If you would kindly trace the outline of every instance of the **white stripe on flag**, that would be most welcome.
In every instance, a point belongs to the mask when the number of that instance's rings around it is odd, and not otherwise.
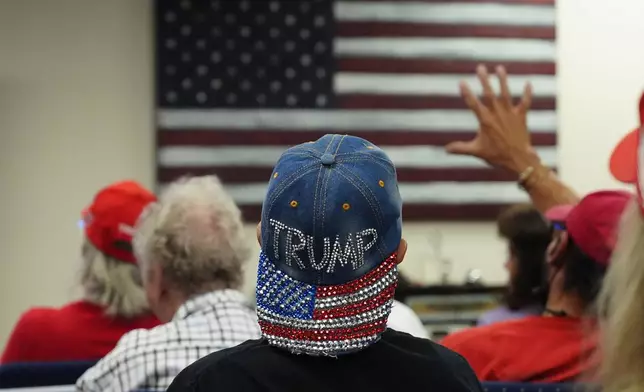
[[[215,147],[193,146],[169,146],[160,148],[158,152],[158,162],[161,167],[189,167],[212,166],[264,166],[272,168],[281,155],[289,147],[285,146],[237,146]],[[466,156],[448,154],[443,147],[433,146],[381,146],[398,168],[485,168],[489,166],[478,159]],[[557,154],[556,147],[538,147],[536,149],[544,164],[553,167],[557,165]]]
[[[365,56],[403,58],[432,58],[462,60],[491,61],[554,61],[556,57],[556,47],[553,41],[533,39],[447,38],[340,38],[335,40],[334,51],[340,57],[352,57]]]
[[[435,182],[431,183],[399,183],[399,189],[405,204],[425,204],[429,203],[442,204],[507,204],[524,202],[528,200],[527,195],[513,182]],[[257,205],[262,203],[265,195],[267,183],[259,183],[226,185],[227,190],[239,205]]]
[[[334,12],[336,19],[340,21],[379,21],[450,24],[509,25],[555,26],[555,6],[504,4],[480,4],[449,2],[438,4],[399,1],[393,2],[339,1],[335,3]]]
[[[431,94],[454,96],[460,96],[458,85],[462,81],[466,81],[476,94],[482,94],[481,86],[476,76],[466,75],[445,75],[393,74],[363,73],[341,72],[335,75],[334,88],[336,92],[341,94],[356,93],[377,93],[408,95],[433,95]],[[548,75],[524,75],[519,76],[510,76],[508,80],[510,91],[520,94],[528,81],[532,84],[534,96],[555,97],[557,93],[556,77]]]
[[[421,131],[433,130],[450,131],[474,131],[479,128],[476,118],[469,110],[239,110],[217,109],[160,109],[158,113],[158,126],[164,129],[199,129],[210,130],[225,129],[242,131],[247,130],[278,130],[282,131],[293,130],[337,130],[344,133],[353,130],[398,130]],[[553,132],[557,125],[556,113],[552,111],[532,111],[528,117],[528,128],[534,132]]]

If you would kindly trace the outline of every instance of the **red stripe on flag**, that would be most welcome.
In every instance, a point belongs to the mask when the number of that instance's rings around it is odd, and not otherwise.
[[[385,73],[408,74],[473,74],[479,64],[484,64],[490,69],[495,69],[496,66],[500,64],[504,65],[509,75],[555,75],[556,67],[555,63],[551,62],[514,62],[496,63],[454,60],[410,59],[398,59],[371,57],[345,57],[337,59],[337,68],[339,72],[362,72]]]
[[[424,204],[403,204],[403,219],[406,221],[447,221],[451,222],[458,221],[463,222],[495,220],[501,212],[508,208],[508,204],[431,204],[431,201]],[[261,218],[262,205],[244,205],[240,206],[242,211],[244,220],[248,223],[257,223]]]
[[[319,330],[312,330],[300,329],[274,324],[260,320],[259,323],[264,334],[290,339],[297,341],[325,341],[348,340],[356,339],[373,336],[381,332],[387,320],[386,319],[373,323],[367,323],[362,325],[349,328],[325,329],[322,335]]]
[[[443,146],[453,141],[468,140],[476,136],[473,131],[452,132],[448,131],[411,131],[393,130],[371,131],[365,130],[346,132],[339,130],[314,130],[270,131],[260,129],[256,130],[213,130],[159,130],[157,143],[159,147],[174,146],[227,146],[231,145],[248,146],[283,146],[287,147],[315,140],[327,134],[348,134],[360,137],[380,146],[430,145],[435,146]],[[534,146],[555,146],[557,142],[556,132],[549,133],[532,133],[532,141]]]
[[[449,167],[447,168],[397,168],[398,181],[415,183],[434,182],[491,182],[516,181],[517,175],[500,169],[484,168],[465,168]],[[157,171],[157,181],[161,183],[168,183],[186,175],[194,176],[217,175],[224,183],[231,184],[260,183],[269,181],[272,171],[272,167],[262,166],[210,166],[206,167],[160,167]]]
[[[316,298],[318,299],[334,297],[346,295],[371,286],[373,287],[377,282],[391,272],[394,267],[398,264],[397,257],[397,253],[394,252],[375,268],[370,271],[358,279],[345,283],[318,287],[316,291]],[[332,306],[342,309],[347,305],[352,304],[358,306],[363,305],[368,301],[381,303],[376,306],[381,306],[388,300],[382,301],[373,301],[378,297],[370,297],[368,299],[356,302],[348,301],[350,303]],[[393,293],[397,283],[391,283],[378,294],[382,294],[389,290]],[[318,309],[318,314],[325,311],[322,309]],[[321,319],[327,318],[322,315]]]
[[[368,22],[340,22],[337,27],[337,35],[341,37],[366,37],[370,38],[379,37],[438,37],[442,38],[453,37],[509,38],[517,39],[519,38],[553,40],[557,37],[555,27],[527,26],[472,25],[407,23],[387,22]]]
[[[347,109],[467,109],[467,106],[461,97],[447,96],[408,96],[377,94],[341,94],[337,99],[339,107]],[[540,98],[533,98],[531,110],[556,110],[556,98]],[[519,96],[514,99],[519,100]]]

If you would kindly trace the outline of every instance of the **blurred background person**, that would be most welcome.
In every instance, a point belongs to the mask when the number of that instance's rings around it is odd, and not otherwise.
[[[508,256],[504,265],[508,273],[509,278],[503,306],[485,313],[478,320],[478,325],[487,325],[496,322],[519,318],[530,315],[542,314],[546,299],[546,294],[540,289],[545,271],[545,257],[547,247],[552,237],[551,226],[543,215],[531,205],[517,205],[510,208],[500,214],[497,223],[497,228],[499,236],[507,241]]]
[[[99,359],[111,350],[124,333],[137,328],[152,328],[160,323],[150,312],[142,286],[141,277],[132,248],[133,227],[142,211],[155,200],[155,196],[136,182],[125,181],[112,184],[99,191],[92,203],[83,213],[84,240],[81,249],[82,264],[80,278],[84,298],[59,308],[32,308],[23,314],[13,330],[1,359],[1,363],[16,362],[81,360]]]
[[[77,382],[77,388],[82,391],[96,391],[165,390],[182,369],[207,354],[260,337],[260,331],[255,312],[240,291],[243,278],[243,265],[249,255],[249,239],[245,236],[240,211],[216,176],[181,178],[172,184],[161,194],[158,202],[143,214],[137,227],[134,241],[135,251],[140,263],[146,295],[153,313],[165,324],[150,330],[139,330],[126,334],[118,343],[116,348],[85,373]]]
[[[600,377],[604,392],[637,392],[644,391],[644,338],[642,334],[644,327],[644,310],[642,299],[644,295],[644,205],[642,198],[644,162],[639,159],[644,153],[641,142],[644,130],[644,94],[640,97],[639,108],[640,126],[623,138],[612,153],[610,165],[612,174],[617,180],[637,186],[637,196],[625,211],[619,232],[617,244],[599,301],[603,335],[602,348],[603,359]]]
[[[516,105],[512,99],[505,69],[499,66],[497,70],[501,94],[496,94],[492,88],[486,68],[481,65],[477,70],[483,93],[483,99],[476,98],[467,84],[463,83],[461,89],[466,103],[476,115],[481,128],[473,140],[454,142],[445,147],[451,153],[475,156],[493,165],[502,167],[516,173],[520,187],[527,191],[536,207],[543,211],[559,205],[574,204],[561,227],[556,229],[547,251],[547,272],[542,289],[548,292],[544,314],[465,330],[448,336],[441,343],[463,355],[470,363],[480,379],[486,381],[566,382],[576,380],[598,366],[596,330],[592,325],[595,318],[594,307],[615,242],[615,235],[619,220],[632,195],[621,191],[601,191],[590,193],[577,203],[577,197],[568,186],[558,180],[552,171],[541,163],[532,146],[525,119],[532,99],[531,87],[526,85],[522,99]],[[590,331],[584,329],[585,321],[590,321]]]
[[[515,319],[460,331],[448,336],[440,343],[464,356],[482,381],[561,382],[570,382],[597,368],[596,356],[597,340],[594,334],[595,304],[610,257],[614,240],[614,234],[623,210],[631,198],[629,193],[618,191],[599,191],[586,195],[566,217],[566,231],[555,231],[546,257],[547,269],[541,289],[547,293],[547,300],[542,314]]]

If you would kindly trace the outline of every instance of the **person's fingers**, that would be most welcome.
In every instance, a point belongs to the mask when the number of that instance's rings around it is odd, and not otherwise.
[[[528,82],[525,86],[521,100],[518,106],[519,111],[523,113],[527,113],[531,106],[532,100],[532,87],[530,83]]]
[[[512,106],[512,98],[510,90],[508,84],[508,79],[506,69],[502,66],[498,66],[496,69],[496,73],[499,80],[501,100],[503,104],[508,106]]]
[[[446,151],[451,154],[464,155],[476,155],[478,151],[475,141],[471,140],[472,141],[458,141],[452,142],[446,145],[445,148]]]
[[[477,68],[477,75],[482,87],[483,93],[483,103],[489,107],[494,102],[495,96],[494,91],[490,83],[488,74],[487,69],[484,65],[479,65]]]
[[[460,82],[460,92],[463,99],[466,104],[475,114],[479,119],[482,113],[483,105],[477,97],[472,91],[468,84],[465,82]]]

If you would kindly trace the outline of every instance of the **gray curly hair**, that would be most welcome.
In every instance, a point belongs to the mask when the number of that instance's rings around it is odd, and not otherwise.
[[[136,256],[143,269],[152,262],[160,263],[165,277],[186,296],[192,296],[217,289],[229,288],[240,289],[243,278],[243,265],[249,256],[248,241],[244,234],[241,213],[231,196],[227,193],[218,178],[213,176],[186,177],[172,183],[162,192],[158,202],[150,205],[139,220],[133,242]]]

